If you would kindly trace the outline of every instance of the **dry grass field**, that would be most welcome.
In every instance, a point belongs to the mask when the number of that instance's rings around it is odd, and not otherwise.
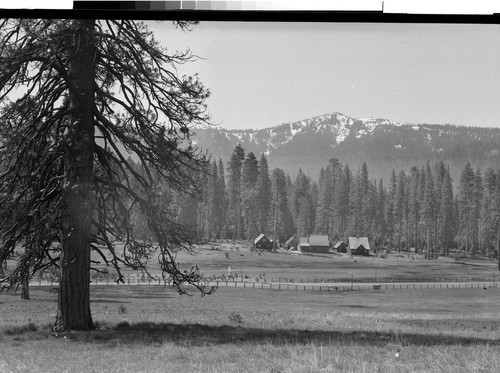
[[[495,275],[500,278],[495,260],[457,261],[450,257],[442,257],[437,260],[427,261],[420,255],[400,253],[389,254],[387,258],[358,256],[352,257],[335,253],[295,255],[290,253],[283,249],[279,249],[277,253],[267,252],[251,252],[249,243],[229,244],[222,244],[221,250],[212,250],[212,245],[201,246],[193,255],[181,252],[177,256],[177,260],[182,269],[189,269],[194,266],[198,265],[202,273],[208,276],[219,276],[227,274],[230,266],[233,273],[240,275],[247,276],[250,281],[263,274],[267,281],[282,279],[287,279],[297,282],[304,282],[324,279],[349,280],[354,272],[354,280],[367,279],[410,279],[425,278],[430,279],[447,277],[451,278],[470,277],[491,277]],[[153,274],[160,274],[159,266],[152,261],[150,269]],[[138,276],[137,272],[125,271],[128,275],[134,278]],[[100,259],[95,255],[96,260]]]
[[[56,334],[50,330],[55,316],[57,295],[48,292],[48,287],[31,286],[31,301],[20,300],[20,293],[0,293],[0,372],[284,372],[498,372],[500,365],[500,288],[450,289],[369,290],[337,292],[301,291],[222,287],[210,296],[179,296],[173,288],[166,286],[108,286],[92,285],[91,308],[98,329],[93,331]],[[178,259],[182,267],[198,266],[207,276],[227,273],[227,266],[252,278],[265,272],[267,279],[283,277],[297,281],[301,279],[346,278],[351,271],[361,278],[379,277],[416,278],[475,276],[487,276],[495,273],[496,263],[478,261],[465,264],[446,259],[427,261],[403,255],[386,258],[350,258],[329,254],[296,256],[282,252],[257,254],[241,248],[219,251],[206,248],[195,255],[179,254]]]
[[[0,327],[0,372],[286,372],[497,372],[500,365],[500,289],[473,289],[370,291],[333,293],[281,291],[261,289],[221,288],[212,296],[179,296],[171,287],[155,286],[97,286],[92,288],[92,312],[100,329],[94,331],[54,334],[50,329],[56,308],[56,296],[43,287],[32,287],[32,300],[22,301],[18,294],[9,293],[0,295],[1,322]]]

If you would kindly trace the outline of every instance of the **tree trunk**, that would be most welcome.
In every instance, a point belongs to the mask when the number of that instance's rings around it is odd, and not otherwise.
[[[467,201],[467,205],[466,222],[466,254],[469,254],[469,214],[468,199]]]
[[[430,256],[431,251],[430,244],[430,227],[427,227],[427,259],[430,260],[431,258],[431,254]]]
[[[241,240],[241,184],[241,180],[239,181],[238,190],[237,210],[237,239],[240,240]]]
[[[439,241],[439,237],[438,233],[439,229],[439,220],[438,218],[436,219],[435,230],[434,245],[434,249],[436,253],[436,256],[438,256],[441,249],[443,248],[440,248]]]
[[[276,238],[277,221],[278,215],[278,199],[276,196],[275,212],[274,216],[273,233],[273,251],[275,252],[277,251]]]
[[[500,272],[500,225],[499,223],[497,230],[497,241],[498,257],[498,268]]]
[[[30,270],[29,265],[24,271],[22,274],[21,285],[21,299],[29,300],[30,299],[29,292],[29,278]],[[25,254],[28,254],[32,247],[32,241],[31,234],[28,234],[26,238],[25,247],[24,246],[25,252]]]
[[[94,133],[92,109],[94,101],[95,65],[94,20],[77,20],[75,24],[73,44],[75,48],[70,61],[70,103],[73,115],[72,120],[69,124],[68,145],[65,162],[65,166],[67,187],[65,192],[62,216],[62,248],[60,262],[61,266],[57,315],[55,330],[86,330],[94,328],[90,308],[90,258],[91,220],[94,207],[93,162],[93,149]]]
[[[415,253],[418,254],[418,220],[419,219],[415,218]]]
[[[23,274],[23,277],[21,285],[21,298],[27,300],[31,299],[30,298],[29,293],[29,277],[28,273],[24,273],[26,274]]]

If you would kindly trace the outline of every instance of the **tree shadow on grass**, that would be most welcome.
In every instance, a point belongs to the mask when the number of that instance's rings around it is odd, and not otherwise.
[[[110,347],[132,344],[161,345],[165,343],[172,343],[183,346],[203,346],[246,343],[253,344],[292,345],[303,345],[307,344],[330,345],[340,344],[382,346],[389,344],[397,344],[405,346],[464,345],[500,345],[500,340],[495,340],[472,337],[462,337],[443,334],[433,335],[410,333],[367,331],[333,331],[286,329],[269,329],[249,328],[238,326],[215,326],[196,324],[179,324],[144,322],[132,324],[124,321],[111,329],[94,331],[86,333],[75,333],[71,335],[71,339],[87,342],[101,343]]]
[[[105,287],[101,287],[95,297],[101,299],[101,298],[110,299],[169,299],[178,297],[178,293],[169,288],[165,291],[165,287],[161,286],[145,286],[131,287],[111,287],[107,288]]]

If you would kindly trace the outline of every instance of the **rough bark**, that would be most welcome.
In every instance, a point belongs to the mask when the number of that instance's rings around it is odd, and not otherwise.
[[[66,178],[67,186],[62,214],[63,237],[62,242],[60,281],[58,303],[58,309],[55,328],[59,330],[86,330],[94,328],[90,308],[90,259],[91,219],[94,208],[93,155],[93,148],[94,128],[92,110],[94,94],[95,69],[94,65],[95,49],[93,34],[94,20],[78,20],[78,30],[75,34],[74,42],[75,50],[72,56],[70,72],[70,103],[73,114],[72,123],[69,123],[69,140],[65,163]]]
[[[25,274],[22,281],[21,288],[21,298],[27,300],[31,299],[30,298],[29,293],[29,279],[27,274]]]

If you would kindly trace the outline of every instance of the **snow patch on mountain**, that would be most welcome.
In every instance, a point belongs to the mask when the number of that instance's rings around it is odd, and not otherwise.
[[[384,119],[371,117],[365,117],[357,119],[338,112],[335,112],[293,122],[283,123],[275,127],[270,127],[258,130],[227,130],[220,128],[215,130],[230,141],[237,141],[244,145],[252,144],[256,146],[267,155],[270,155],[274,150],[303,136],[319,136],[325,139],[331,139],[331,143],[330,147],[334,148],[344,142],[351,136],[358,139],[371,134],[381,126],[400,126],[405,124]],[[419,129],[415,125],[413,129]]]

